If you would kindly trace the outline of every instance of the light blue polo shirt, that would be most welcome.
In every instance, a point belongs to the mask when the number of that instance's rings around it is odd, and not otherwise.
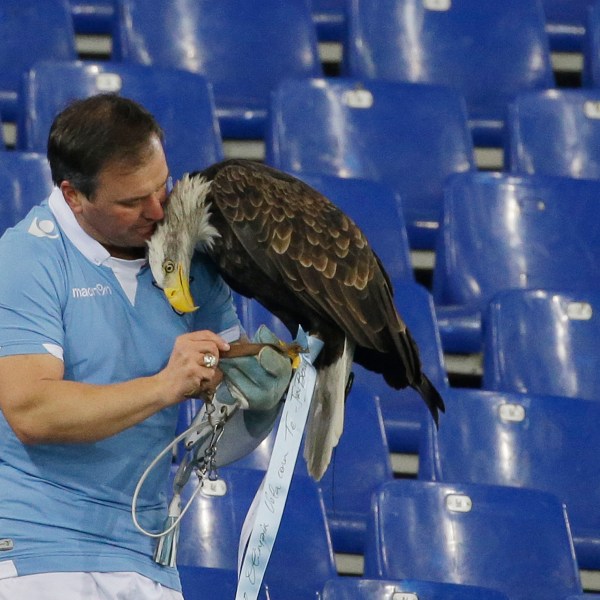
[[[176,315],[154,282],[146,262],[117,260],[80,228],[59,189],[55,189],[47,201],[32,210],[24,220],[0,238],[0,356],[49,353],[64,360],[64,379],[97,384],[107,384],[155,374],[167,364],[176,337],[189,331],[204,329],[221,332],[240,326],[229,291],[208,259],[197,256],[192,267],[192,293],[200,310],[186,315]],[[136,530],[130,514],[132,494],[138,479],[153,458],[174,438],[178,407],[171,407],[116,435],[95,443],[77,444],[22,445],[0,412],[0,577],[55,571],[136,571],[170,588],[181,589],[176,571],[152,562],[155,541]],[[161,531],[166,512],[169,457],[153,471],[143,488],[138,504],[140,524],[151,531]]]

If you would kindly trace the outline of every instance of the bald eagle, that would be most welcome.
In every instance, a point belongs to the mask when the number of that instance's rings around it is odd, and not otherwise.
[[[345,394],[353,361],[382,375],[392,388],[412,387],[420,393],[437,425],[439,410],[445,410],[442,398],[422,370],[417,346],[394,306],[392,286],[384,268],[361,231],[349,217],[322,195],[298,179],[260,163],[244,160],[227,160],[199,172],[184,175],[176,184],[165,207],[165,216],[149,242],[148,260],[155,280],[176,310],[186,312],[196,309],[189,290],[189,266],[195,250],[207,253],[217,266],[225,282],[240,295],[255,299],[281,320],[294,336],[299,326],[324,341],[324,347],[316,362],[317,382],[308,419],[304,453],[309,473],[317,480],[324,474],[343,429]]]

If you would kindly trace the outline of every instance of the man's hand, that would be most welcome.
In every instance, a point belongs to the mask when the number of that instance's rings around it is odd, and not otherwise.
[[[209,331],[198,331],[181,335],[176,341],[168,363],[162,373],[169,381],[177,402],[187,397],[200,397],[212,394],[222,379],[222,371],[216,367],[219,360],[219,352],[229,350],[229,344],[216,334]],[[215,357],[215,365],[211,367],[205,365],[205,357],[211,355]]]
[[[233,358],[220,358],[219,366],[224,374],[224,385],[219,386],[216,393],[217,400],[222,403],[229,404],[238,401],[243,409],[258,411],[268,411],[278,404],[286,390],[292,375],[291,359],[269,346],[264,346],[256,356],[248,356]],[[279,345],[280,340],[263,324],[251,340],[256,343]]]

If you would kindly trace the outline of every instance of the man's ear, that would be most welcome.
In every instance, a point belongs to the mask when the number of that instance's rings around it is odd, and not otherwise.
[[[66,202],[74,213],[77,214],[81,212],[82,208],[81,208],[83,197],[80,191],[75,188],[69,181],[66,180],[61,182],[60,189]]]

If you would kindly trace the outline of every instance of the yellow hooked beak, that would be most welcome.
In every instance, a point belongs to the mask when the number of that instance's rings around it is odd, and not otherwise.
[[[165,278],[165,283],[164,292],[171,306],[177,311],[183,313],[193,312],[198,308],[195,304],[190,291],[189,282],[189,278],[185,277],[182,265],[179,264],[176,270],[169,274]]]

